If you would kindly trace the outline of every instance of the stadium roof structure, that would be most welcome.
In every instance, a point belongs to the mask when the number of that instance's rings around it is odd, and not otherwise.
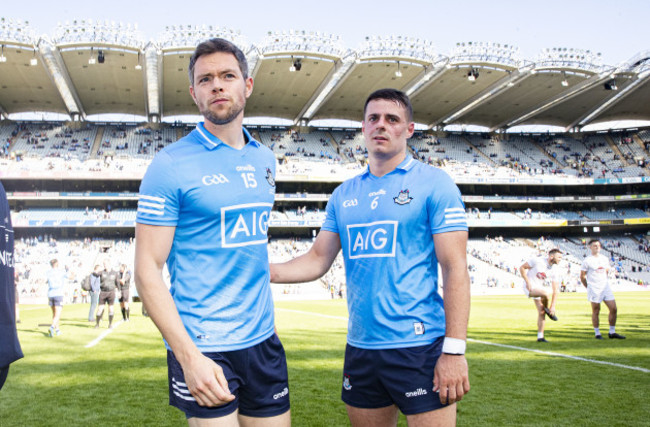
[[[521,59],[518,48],[512,45],[482,42],[460,42],[448,56],[440,54],[430,41],[400,36],[368,37],[358,50],[345,47],[340,37],[313,31],[286,30],[270,32],[259,45],[251,44],[240,33],[221,27],[188,25],[168,26],[156,41],[145,41],[135,25],[88,20],[80,20],[58,26],[52,36],[37,37],[29,23],[0,19],[0,114],[5,117],[23,112],[51,112],[65,114],[76,120],[99,114],[130,114],[154,122],[165,118],[198,114],[189,93],[188,62],[195,45],[211,37],[222,37],[234,42],[246,53],[255,87],[246,107],[247,117],[270,117],[286,119],[296,124],[321,119],[362,120],[363,100],[374,90],[388,86],[403,90],[412,98],[415,121],[432,128],[456,124],[481,126],[494,130],[532,124],[561,126],[568,130],[596,123],[615,120],[650,120],[650,49],[615,67],[603,65],[599,54],[580,49],[562,48],[545,49],[533,60]]]

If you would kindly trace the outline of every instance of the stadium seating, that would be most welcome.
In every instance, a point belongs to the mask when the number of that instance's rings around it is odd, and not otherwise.
[[[618,146],[632,157],[628,160],[621,159],[603,135],[593,134],[586,136],[583,141],[567,136],[534,136],[510,135],[506,138],[490,137],[483,134],[451,133],[438,137],[418,130],[408,142],[411,152],[422,161],[441,167],[456,178],[516,178],[552,176],[565,179],[594,178],[616,179],[630,177],[648,176],[647,167],[638,165],[634,158],[648,158],[647,154],[637,140],[649,139],[650,132],[643,131]],[[71,130],[60,124],[50,123],[30,124],[20,124],[18,135],[11,135],[18,129],[15,124],[0,125],[0,141],[4,144],[11,143],[5,156],[0,145],[0,157],[11,158],[11,153],[20,155],[17,161],[28,160],[32,163],[13,164],[14,160],[4,164],[7,170],[16,169],[24,170],[43,169],[43,164],[49,170],[106,170],[113,161],[120,161],[114,168],[143,173],[148,163],[158,151],[192,130],[193,126],[163,126],[155,131],[147,127],[127,125],[88,125],[81,129]],[[299,133],[287,128],[250,130],[265,145],[273,149],[277,156],[286,160],[300,159],[301,166],[284,169],[289,173],[311,168],[310,163],[326,163],[331,166],[329,174],[339,176],[341,165],[351,164],[360,169],[367,155],[361,132],[349,130],[315,130],[309,133]],[[97,163],[104,160],[109,155],[108,164]],[[94,144],[98,134],[102,139]]]
[[[24,126],[22,130],[13,138],[13,143],[10,148],[11,151],[24,157],[77,159],[82,161],[88,159],[93,144],[94,144],[97,127],[93,126],[88,126],[81,129],[69,129],[62,125],[48,124],[32,124]],[[0,133],[6,135],[6,131]]]
[[[117,157],[152,159],[156,153],[166,146],[177,140],[176,132],[174,128],[165,128],[153,131],[147,127],[121,126],[105,126],[102,141],[98,152],[98,156],[104,155],[109,153]]]

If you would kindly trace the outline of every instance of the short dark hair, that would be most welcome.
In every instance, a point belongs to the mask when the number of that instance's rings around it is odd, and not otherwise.
[[[592,243],[596,243],[596,242],[602,245],[602,244],[599,239],[594,239],[596,238],[589,240],[588,245],[589,247]]]
[[[377,90],[369,95],[364,105],[363,115],[365,120],[365,116],[368,104],[373,100],[379,99],[393,101],[399,104],[407,110],[407,117],[409,121],[413,121],[413,112],[411,103],[409,97],[403,92],[396,89],[388,88]]]
[[[561,250],[557,248],[554,248],[549,251],[549,255],[555,255],[553,254],[558,253],[562,254],[562,251]]]
[[[189,78],[191,86],[194,86],[194,71],[196,62],[201,56],[219,52],[230,53],[234,55],[237,60],[244,79],[248,79],[248,64],[244,53],[233,43],[227,40],[220,38],[212,38],[199,44],[196,48],[190,59],[189,68]]]

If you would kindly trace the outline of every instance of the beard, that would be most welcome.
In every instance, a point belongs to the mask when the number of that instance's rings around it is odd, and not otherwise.
[[[225,125],[231,123],[244,109],[245,105],[235,104],[223,114],[219,115],[207,108],[201,110],[200,112],[204,117],[205,119],[209,121],[215,125]]]

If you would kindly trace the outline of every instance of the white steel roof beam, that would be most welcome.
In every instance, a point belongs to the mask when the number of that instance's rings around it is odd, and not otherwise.
[[[348,74],[356,63],[356,54],[351,53],[339,61],[337,61],[334,69],[329,78],[326,79],[324,84],[319,87],[316,96],[312,98],[301,112],[299,116],[295,120],[305,119],[310,120],[318,110],[329,98],[334,91],[334,89],[346,79]]]
[[[636,80],[627,86],[616,95],[603,103],[588,114],[577,123],[578,127],[583,127],[587,125],[599,116],[614,106],[619,102],[632,93],[640,86],[648,80],[650,79],[650,71],[647,71],[639,75],[637,80]],[[573,124],[566,129],[569,129],[577,124]]]
[[[143,77],[145,80],[147,98],[147,117],[151,118],[152,114],[156,116],[160,119],[161,109],[161,101],[160,90],[162,83],[160,80],[160,72],[161,56],[159,55],[157,47],[150,43],[144,49],[145,72]]]
[[[529,77],[530,75],[528,68],[523,68],[512,72],[509,76],[498,81],[470,100],[445,117],[439,119],[429,124],[429,125],[433,127],[444,124],[445,125],[451,124],[456,120],[478,107],[485,102],[490,99],[507,90],[515,84]]]
[[[601,75],[595,75],[588,79],[586,79],[568,90],[559,94],[550,100],[543,103],[514,118],[510,118],[490,129],[492,131],[505,127],[513,127],[559,104],[585,92],[593,87],[603,83],[604,80],[610,79],[608,71],[605,76]]]
[[[39,51],[44,61],[48,71],[65,104],[69,115],[78,114],[82,117],[85,117],[81,102],[75,91],[70,78],[65,67],[63,60],[58,50],[48,41],[41,39],[38,45]]]

